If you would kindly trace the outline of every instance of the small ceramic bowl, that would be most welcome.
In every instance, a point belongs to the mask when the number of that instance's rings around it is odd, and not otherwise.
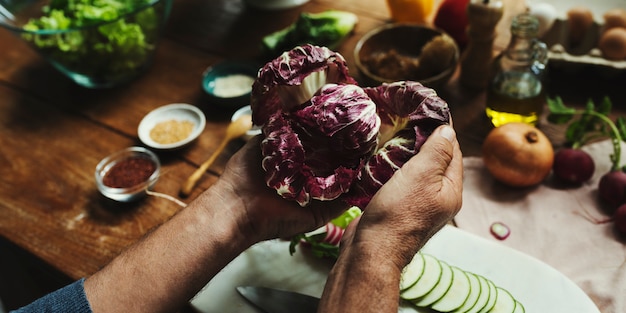
[[[251,62],[223,61],[213,65],[205,70],[202,79],[202,88],[208,95],[212,103],[228,108],[235,109],[249,104],[251,95],[252,85],[258,74],[259,66]]]
[[[202,111],[195,106],[189,104],[179,103],[174,103],[160,107],[150,112],[143,118],[138,127],[138,136],[143,143],[152,148],[162,150],[168,150],[180,148],[187,145],[198,137],[202,132],[206,125],[206,118]]]
[[[455,72],[459,59],[459,49],[454,40],[446,41],[445,50],[440,50],[435,53],[429,53],[432,58],[426,65],[431,65],[437,63],[437,68],[444,68],[435,74],[423,75],[424,72],[432,73],[433,69],[423,67],[409,74],[407,63],[415,64],[413,60],[419,60],[424,46],[434,38],[441,35],[449,36],[443,31],[426,26],[410,24],[398,24],[392,23],[381,26],[367,33],[358,41],[354,51],[354,55],[356,66],[362,77],[362,85],[377,86],[381,84],[404,80],[410,80],[417,81],[428,87],[436,89],[446,83]],[[396,77],[390,78],[379,73],[383,72],[372,68],[372,57],[387,54],[384,62],[380,60],[381,68],[390,72],[389,63],[397,63],[389,61],[392,55],[391,51],[396,52],[395,56],[401,56],[411,58],[413,62],[402,61],[403,66],[398,68],[405,73],[400,74],[394,73]],[[444,55],[446,60],[437,58]],[[410,76],[420,76],[418,78]]]
[[[234,123],[235,120],[243,115],[248,115],[252,116],[252,111],[250,105],[246,105],[238,110],[232,115],[231,119]],[[254,125],[253,126],[250,130],[249,129],[246,133],[242,138],[243,139],[247,141],[253,137],[262,133],[261,128],[260,126]]]
[[[147,149],[142,147],[129,147],[105,157],[96,167],[95,176],[97,187],[101,194],[110,199],[121,202],[129,202],[137,200],[146,195],[146,190],[152,189],[159,177],[161,164],[158,158],[154,153]]]

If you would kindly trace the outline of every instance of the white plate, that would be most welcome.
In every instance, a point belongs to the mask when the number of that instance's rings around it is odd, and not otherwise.
[[[555,269],[527,255],[500,244],[485,239],[451,226],[446,226],[429,241],[422,251],[431,254],[448,263],[491,279],[496,285],[506,288],[523,304],[529,313],[561,312],[576,313],[599,313],[598,308],[579,287]],[[191,301],[191,305],[200,312],[261,312],[254,308],[236,293],[235,287],[241,285],[258,285],[290,290],[319,297],[332,264],[331,260],[321,260],[306,254],[300,246],[295,255],[290,257],[288,250],[288,242],[274,240],[257,244],[238,257],[221,272]],[[403,304],[399,312],[419,312],[426,313],[409,304]]]
[[[246,0],[245,3],[253,7],[266,10],[278,10],[287,9],[302,5],[310,1],[308,0]]]
[[[143,118],[138,127],[138,136],[141,141],[148,146],[156,149],[163,150],[176,149],[185,146],[198,137],[204,129],[206,124],[206,119],[202,111],[193,105],[181,103],[175,103],[160,107],[150,112]],[[194,124],[194,128],[190,135],[184,140],[168,144],[162,144],[155,141],[150,137],[150,131],[157,124],[168,120],[189,121]]]
[[[252,116],[252,111],[250,105],[247,105],[239,109],[232,115],[231,120],[233,122],[238,118],[246,114]],[[242,138],[243,139],[247,141],[257,135],[261,134],[262,132],[261,127],[256,125],[252,125],[254,126],[249,130],[246,133]]]

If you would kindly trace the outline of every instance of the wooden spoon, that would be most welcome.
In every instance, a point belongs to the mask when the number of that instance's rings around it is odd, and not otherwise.
[[[226,134],[219,146],[214,152],[187,180],[181,189],[181,193],[184,197],[189,195],[199,179],[207,170],[230,141],[245,135],[248,130],[250,130],[253,124],[250,115],[242,115],[230,124],[229,125],[226,130]]]

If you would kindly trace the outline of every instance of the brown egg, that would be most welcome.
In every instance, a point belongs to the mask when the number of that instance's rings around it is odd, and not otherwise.
[[[581,42],[593,24],[593,14],[590,9],[585,7],[580,6],[571,8],[567,13],[568,36],[571,44],[577,44]]]
[[[611,60],[626,60],[626,28],[611,28],[602,34],[598,44],[598,47],[602,53],[605,58]]]
[[[605,12],[603,16],[604,22],[604,31],[617,27],[626,28],[626,9],[616,8]]]

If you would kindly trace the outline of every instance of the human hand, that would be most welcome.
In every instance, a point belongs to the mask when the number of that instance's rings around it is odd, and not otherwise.
[[[322,226],[345,211],[348,207],[339,201],[312,201],[307,207],[302,207],[296,202],[283,199],[276,191],[265,184],[264,172],[261,166],[262,157],[260,146],[262,136],[254,137],[230,159],[224,172],[216,184],[225,192],[222,197],[226,194],[231,194],[235,196],[228,201],[238,201],[237,207],[242,209],[242,226],[244,231],[256,241],[277,238],[285,238],[313,230]]]
[[[449,126],[441,126],[432,134],[421,148],[419,153],[406,162],[377,193],[365,209],[363,215],[352,223],[344,234],[342,246],[355,245],[363,248],[382,247],[384,253],[391,256],[389,259],[395,262],[400,269],[404,267],[430,237],[448,223],[461,207],[463,182],[462,154],[453,129]]]

